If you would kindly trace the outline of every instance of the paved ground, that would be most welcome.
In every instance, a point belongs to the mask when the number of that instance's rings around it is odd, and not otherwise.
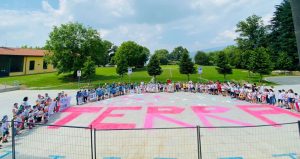
[[[17,90],[20,88],[16,86],[5,85],[1,85],[0,83],[0,93],[5,92]]]
[[[98,102],[72,107],[61,113],[55,115],[52,120],[52,124],[80,126],[91,126],[97,129],[93,134],[96,145],[97,158],[104,159],[197,159],[197,128],[192,128],[141,130],[131,130],[135,128],[170,128],[174,127],[215,126],[256,125],[275,123],[294,122],[300,119],[300,115],[276,107],[259,105],[250,105],[246,102],[238,101],[227,97],[188,93],[159,93],[157,94],[136,94],[118,97]],[[278,127],[234,128],[229,129],[221,128],[200,128],[202,153],[203,159],[238,158],[252,159],[283,158],[299,158],[300,150],[300,144],[299,133],[297,124]],[[39,159],[63,156],[72,159],[91,158],[91,130],[81,128],[61,128],[40,126],[30,131],[26,131],[21,135],[17,137],[16,146],[17,158]],[[53,97],[57,91],[14,91],[0,94],[0,100],[2,104],[1,112],[10,112],[11,103],[20,101],[25,96],[29,96],[30,102],[34,102],[36,94],[48,92]],[[12,158],[9,154],[10,145],[6,144],[0,152],[0,158]],[[76,91],[65,91],[71,96]],[[106,129],[129,129],[127,130],[108,130]],[[277,89],[290,86],[283,86]]]
[[[270,77],[264,78],[268,81],[269,81],[282,85],[296,85],[300,84],[300,76],[284,76],[282,77]]]

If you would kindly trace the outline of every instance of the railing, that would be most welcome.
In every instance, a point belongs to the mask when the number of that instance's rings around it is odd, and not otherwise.
[[[283,159],[287,158],[296,159],[300,157],[300,121],[298,122],[286,123],[274,125],[240,126],[206,127],[199,127],[156,128],[122,129],[99,130],[89,127],[61,126],[54,125],[36,124],[33,129],[24,131],[19,135],[13,135],[10,143],[4,145],[0,158],[4,157],[16,159],[32,159],[49,158],[58,159],[62,158],[79,159],[172,159],[242,159],[255,158],[259,159],[276,158]],[[21,124],[11,121],[12,126],[11,130],[12,134],[16,133],[15,125]],[[26,125],[31,123],[23,123]]]

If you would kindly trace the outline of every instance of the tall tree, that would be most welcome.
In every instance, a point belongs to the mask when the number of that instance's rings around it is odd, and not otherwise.
[[[57,69],[59,74],[62,73],[66,73],[73,72],[73,76],[76,77],[76,71],[81,69],[84,63],[87,61],[88,57],[91,57],[94,61],[99,55],[104,54],[104,50],[102,40],[97,30],[90,28],[85,27],[81,24],[77,23],[67,23],[57,27],[57,26],[54,27],[52,32],[49,35],[49,41],[47,39],[45,49],[49,51],[46,56],[47,62],[53,64],[56,69]]]
[[[241,68],[249,70],[248,71],[248,75],[250,78],[251,74],[251,71],[254,72],[253,63],[257,62],[255,61],[251,61],[254,59],[251,59],[251,57],[254,53],[256,51],[252,50],[245,50],[247,51],[243,51],[241,55],[242,55],[240,59],[242,60],[240,60],[243,67]]]
[[[256,15],[253,15],[249,17],[244,21],[240,21],[237,25],[237,27],[236,32],[239,33],[239,36],[235,39],[237,42],[239,48],[243,50],[254,50],[255,48],[262,47],[266,47],[267,43],[267,33],[268,29],[267,28],[264,24],[262,18]]]
[[[147,48],[143,46],[139,46],[140,52],[137,56],[136,66],[135,67],[139,68],[143,68],[145,64],[149,59],[150,54],[150,50]]]
[[[88,59],[84,62],[82,70],[82,77],[86,79],[91,80],[91,79],[95,74],[96,67],[95,63],[90,56],[86,58]]]
[[[224,75],[224,79],[226,79],[226,75],[228,74],[232,74],[232,67],[230,66],[228,57],[225,53],[224,51],[220,51],[217,56],[218,56],[217,61],[217,68],[216,68],[218,72],[219,73]]]
[[[158,59],[157,55],[153,55],[150,59],[150,60],[147,66],[147,71],[149,75],[154,77],[154,81],[156,82],[156,76],[160,75],[162,72],[162,68],[160,66],[159,57]]]
[[[273,66],[273,65],[270,58],[268,49],[261,47],[256,49],[255,50],[251,55],[250,60],[251,71],[255,73],[259,73],[262,81],[262,79],[263,75],[267,75],[271,73]]]
[[[160,62],[160,64],[165,65],[167,65],[169,61],[168,62],[169,51],[165,49],[159,49],[161,50],[156,50],[154,53],[154,55],[156,55]]]
[[[192,63],[192,59],[189,57],[189,53],[187,52],[183,52],[180,60],[179,66],[179,70],[181,74],[186,74],[188,78],[188,82],[190,79],[190,74],[194,74],[196,73],[196,69],[193,62]]]
[[[117,74],[119,74],[121,77],[122,79],[123,77],[127,72],[128,70],[128,66],[126,58],[124,56],[120,56],[118,61],[117,62],[117,66],[116,70]]]
[[[232,67],[239,68],[240,68],[240,63],[242,59],[241,58],[242,51],[236,46],[229,46],[227,47],[223,50],[228,57],[229,61],[229,63]]]
[[[209,61],[209,65],[216,65],[217,57],[217,53],[218,55],[219,51],[212,51],[214,52],[209,52],[208,55]]]
[[[276,10],[272,19],[271,18],[271,22],[270,29],[271,27],[271,32],[269,36],[269,46],[271,50],[271,55],[272,61],[277,61],[277,57],[278,57],[280,53],[284,52],[288,54],[287,55],[292,61],[293,66],[297,66],[299,59],[299,57],[297,51],[297,46],[295,32],[293,19],[292,14],[291,6],[289,0],[284,0],[281,4],[276,6]],[[275,65],[277,70],[281,68],[276,67],[280,65]]]
[[[288,55],[286,52],[280,52],[278,58],[277,56],[277,60],[275,64],[275,67],[280,70],[293,70],[294,68],[293,61],[291,57],[289,56]]]
[[[128,42],[123,42],[119,48],[118,48],[116,53],[114,59],[116,63],[120,63],[118,61],[122,58],[120,57],[125,57],[126,63],[127,61],[128,66],[133,67],[143,67],[146,62],[147,62],[150,55],[150,50],[145,47],[141,46],[136,43],[132,41],[126,41]]]
[[[187,49],[182,47],[183,46],[181,46],[174,48],[174,50],[170,53],[169,58],[169,60],[175,61],[179,61],[181,58],[181,57],[184,53],[188,53],[188,50]]]
[[[111,50],[114,45],[110,41],[106,40],[104,40],[102,44],[103,44],[103,46],[104,52],[100,54],[96,57],[96,65],[100,66],[100,65],[104,66],[108,64],[109,62],[109,55]]]
[[[201,51],[197,51],[197,52],[194,58],[195,63],[199,65],[203,65],[205,66],[210,65],[209,57],[208,54],[204,53],[206,52]]]

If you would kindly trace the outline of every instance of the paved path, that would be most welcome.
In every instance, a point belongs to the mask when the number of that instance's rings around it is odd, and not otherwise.
[[[17,90],[20,88],[16,86],[5,85],[1,85],[0,83],[0,93],[5,92],[7,92]]]
[[[197,134],[200,133],[202,155],[202,159],[234,159],[274,159],[279,158],[299,158],[300,150],[299,130],[297,123],[278,127],[234,128],[227,129],[223,128],[213,129],[202,128],[199,132],[194,128],[135,130],[128,130],[131,128],[151,128],[182,127],[199,125],[206,126],[258,125],[273,123],[295,122],[300,119],[300,115],[278,108],[266,105],[251,105],[246,102],[220,96],[215,96],[204,94],[179,92],[181,93],[174,93],[132,94],[72,107],[61,113],[55,115],[53,124],[60,125],[91,126],[98,129],[130,128],[126,130],[115,131],[97,130],[92,135],[90,130],[82,128],[54,127],[39,126],[16,137],[16,159],[46,159],[50,156],[62,156],[66,159],[75,159],[90,158],[91,149],[91,135],[96,144],[97,159],[197,159]],[[13,102],[20,102],[24,96],[29,96],[29,103],[33,104],[38,93],[43,94],[47,92],[52,98],[57,94],[58,90],[39,91],[35,90],[6,92],[0,95],[1,112],[10,113]],[[0,158],[11,150],[11,145],[3,143],[3,148],[0,152]],[[300,85],[285,85],[274,89],[299,88]],[[75,90],[67,90],[64,92],[73,97],[72,104],[74,104]],[[6,158],[11,158],[10,154]]]
[[[264,78],[268,81],[276,83],[282,85],[295,85],[300,84],[300,76],[282,76],[280,77],[270,77]]]

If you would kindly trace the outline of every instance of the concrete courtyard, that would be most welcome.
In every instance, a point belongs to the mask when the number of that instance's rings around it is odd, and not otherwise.
[[[182,93],[132,94],[113,98],[101,101],[78,106],[73,106],[52,117],[51,124],[65,126],[78,126],[84,128],[55,127],[39,126],[30,131],[26,130],[16,138],[16,150],[18,158],[68,158],[72,159],[91,158],[91,136],[96,144],[94,151],[98,159],[198,159],[198,143],[201,142],[202,159],[239,158],[251,159],[278,158],[298,158],[300,153],[300,141],[298,123],[279,126],[253,127],[251,126],[295,122],[300,121],[300,115],[286,110],[267,105],[255,105],[226,97],[194,93]],[[37,94],[43,94],[47,92],[52,98],[59,92],[55,90],[39,91],[19,90],[0,94],[1,106],[1,114],[10,114],[13,102],[20,102],[24,96],[28,96],[32,104],[36,98]],[[0,150],[3,158],[11,158],[9,152],[11,144],[5,144],[4,149]],[[73,97],[71,104],[75,104],[75,90],[67,90],[64,92]],[[223,127],[225,126],[247,126],[243,128],[207,128],[210,127]],[[287,89],[292,86],[279,86],[275,89]],[[292,89],[299,90],[299,85],[294,85]],[[196,126],[202,127],[198,133]],[[200,140],[196,140],[199,132]],[[86,127],[92,127],[92,131]]]

